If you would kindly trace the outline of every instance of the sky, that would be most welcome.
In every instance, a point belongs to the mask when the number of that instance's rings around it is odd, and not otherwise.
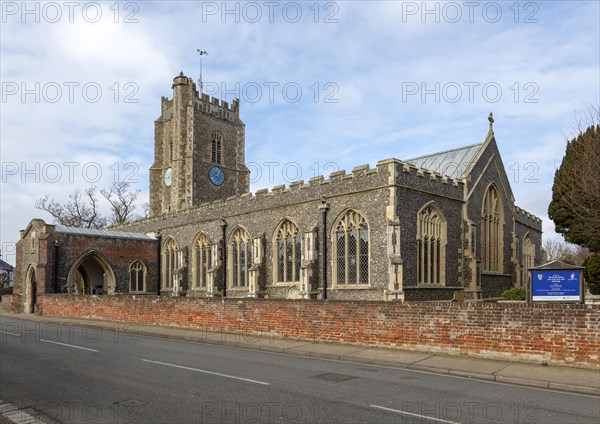
[[[220,2],[171,1],[113,2],[1,2],[0,43],[0,159],[2,170],[0,190],[0,239],[4,261],[14,264],[18,234],[36,216],[51,224],[52,216],[34,208],[35,200],[47,195],[63,203],[76,188],[107,187],[114,181],[126,181],[140,192],[140,203],[148,200],[148,169],[153,162],[154,122],[160,115],[161,96],[172,97],[171,80],[181,72],[197,81],[200,76],[200,49],[209,53],[201,57],[204,92],[228,100],[240,98],[241,118],[246,126],[246,162],[251,170],[251,191],[352,168],[392,157],[403,159],[484,141],[488,128],[488,114],[493,111],[495,135],[517,204],[542,219],[545,238],[557,238],[547,212],[554,173],[562,160],[567,139],[590,108],[600,105],[600,1],[446,1]]]

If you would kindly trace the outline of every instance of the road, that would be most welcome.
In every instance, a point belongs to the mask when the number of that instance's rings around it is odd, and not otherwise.
[[[98,330],[92,327],[42,323],[2,317],[0,328],[0,404],[13,410],[13,421],[53,423],[445,423],[520,423],[569,424],[598,423],[600,419],[600,399],[595,397],[376,366],[142,336],[123,331]]]

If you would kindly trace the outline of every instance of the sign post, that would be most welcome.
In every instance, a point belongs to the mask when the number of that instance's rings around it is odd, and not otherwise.
[[[529,302],[569,302],[584,303],[584,293],[582,272],[583,268],[571,265],[558,261],[554,261],[544,265],[530,269],[530,297]]]

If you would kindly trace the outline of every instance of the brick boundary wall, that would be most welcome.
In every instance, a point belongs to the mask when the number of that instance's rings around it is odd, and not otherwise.
[[[43,294],[41,313],[47,316],[104,320],[142,325],[153,325],[242,334],[250,337],[257,334],[289,339],[344,343],[471,356],[495,359],[563,365],[585,368],[600,369],[600,305],[558,304],[516,304],[486,303],[470,304],[422,302],[393,303],[389,302],[247,299],[211,299],[121,295],[107,296],[94,296]]]

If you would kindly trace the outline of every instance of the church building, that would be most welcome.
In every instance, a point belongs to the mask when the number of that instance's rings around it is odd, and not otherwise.
[[[368,165],[313,178],[250,193],[250,173],[245,163],[245,126],[240,117],[239,100],[229,103],[198,92],[193,80],[181,74],[173,80],[171,99],[162,97],[160,117],[155,121],[154,162],[150,169],[150,217],[104,230],[93,230],[52,225],[35,218],[22,232],[18,243],[13,304],[18,311],[32,312],[43,293],[122,294],[202,297],[239,297],[403,301],[466,299],[472,301],[496,299],[507,289],[526,284],[527,269],[541,263],[541,220],[516,205],[493,132],[493,117],[489,116],[489,130],[483,141],[430,155],[402,160],[393,158],[380,160],[373,169]]]

